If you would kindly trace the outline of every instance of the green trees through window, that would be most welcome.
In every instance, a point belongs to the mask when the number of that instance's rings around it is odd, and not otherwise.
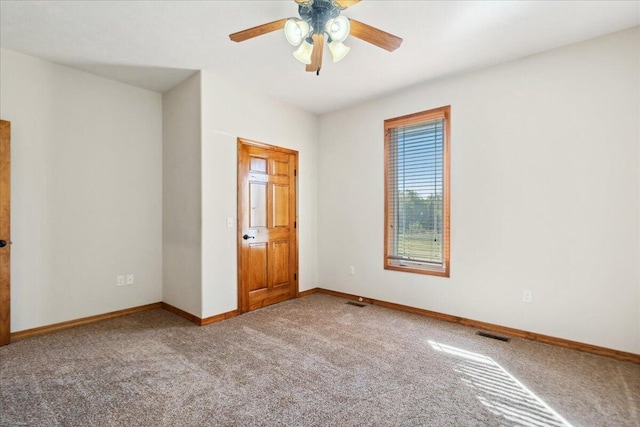
[[[408,190],[404,193],[399,195],[398,205],[397,252],[399,257],[428,262],[442,262],[442,226],[443,222],[442,215],[442,205],[443,199],[441,194],[430,195],[422,198],[416,190]]]

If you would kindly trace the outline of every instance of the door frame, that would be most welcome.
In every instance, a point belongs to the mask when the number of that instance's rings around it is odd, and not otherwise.
[[[243,232],[240,220],[241,216],[241,196],[242,192],[241,161],[241,154],[243,146],[252,146],[272,151],[294,155],[295,159],[294,161],[295,177],[294,181],[296,198],[295,201],[295,225],[294,229],[295,249],[295,269],[297,278],[294,282],[295,290],[295,297],[299,296],[299,226],[299,214],[298,203],[299,199],[298,170],[298,151],[286,148],[238,137],[237,140],[237,189],[236,194],[237,216],[236,226],[237,244],[237,276],[238,314],[248,312],[248,301],[244,301],[248,296],[248,292],[243,288],[242,273],[242,238]]]
[[[11,157],[11,122],[0,119],[0,234],[0,239],[6,240],[8,244],[0,250],[7,252],[0,256],[0,276],[0,346],[9,344],[11,335],[10,326],[10,281],[11,249],[10,222],[11,212],[10,203],[11,195],[10,191],[11,187],[10,183],[11,179],[10,169]],[[6,274],[6,280],[3,276]]]

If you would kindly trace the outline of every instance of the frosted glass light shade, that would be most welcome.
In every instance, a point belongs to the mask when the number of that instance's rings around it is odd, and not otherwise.
[[[294,53],[293,51],[293,56],[299,61],[305,64],[311,64],[311,57],[313,50],[313,45],[305,40],[300,45],[298,49]]]
[[[350,47],[346,46],[341,42],[336,41],[332,41],[332,42],[328,44],[329,49],[331,53],[334,63],[339,61],[345,57],[350,50]]]
[[[328,20],[326,24],[325,29],[328,34],[333,41],[341,42],[345,40],[348,36],[350,32],[350,24],[349,19],[343,16],[339,16],[334,19]]]
[[[284,28],[285,37],[290,44],[294,46],[299,46],[308,34],[310,29],[309,25],[306,21],[295,19],[290,19],[286,21]]]

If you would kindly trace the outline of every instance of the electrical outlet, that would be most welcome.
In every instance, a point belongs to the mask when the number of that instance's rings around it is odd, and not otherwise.
[[[354,266],[349,266],[349,275],[353,275],[351,276],[355,275],[355,270]]]
[[[134,274],[127,274],[126,279],[126,284],[129,285],[133,285],[134,283]]]
[[[117,286],[124,286],[125,284],[125,276],[119,275],[121,276],[117,276]]]
[[[532,303],[532,291],[528,290],[523,290],[522,299],[523,302],[528,303]]]

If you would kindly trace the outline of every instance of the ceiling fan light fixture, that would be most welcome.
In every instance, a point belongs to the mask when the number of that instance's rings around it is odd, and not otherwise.
[[[242,42],[269,33],[282,30],[288,42],[297,48],[293,54],[297,61],[306,64],[305,71],[319,74],[322,67],[324,44],[327,43],[334,63],[340,61],[350,52],[350,48],[342,43],[350,36],[354,37],[391,52],[397,49],[402,43],[403,39],[357,20],[340,15],[344,10],[360,2],[362,0],[294,0],[298,10],[298,16],[290,16],[230,34],[229,39],[234,42]]]
[[[310,26],[306,21],[293,18],[286,21],[284,28],[284,33],[287,40],[291,45],[295,46],[299,46],[308,34],[310,30]]]
[[[328,44],[329,49],[333,59],[334,63],[339,61],[345,57],[348,53],[350,51],[350,47],[347,46],[340,42],[334,40]]]
[[[325,26],[325,30],[332,40],[338,42],[342,42],[349,36],[350,30],[350,23],[349,19],[344,16],[339,16],[335,18],[328,20]]]
[[[294,53],[293,51],[293,56],[299,61],[304,64],[311,64],[311,57],[313,50],[313,44],[308,42],[308,39],[305,39],[300,45],[298,49]]]

